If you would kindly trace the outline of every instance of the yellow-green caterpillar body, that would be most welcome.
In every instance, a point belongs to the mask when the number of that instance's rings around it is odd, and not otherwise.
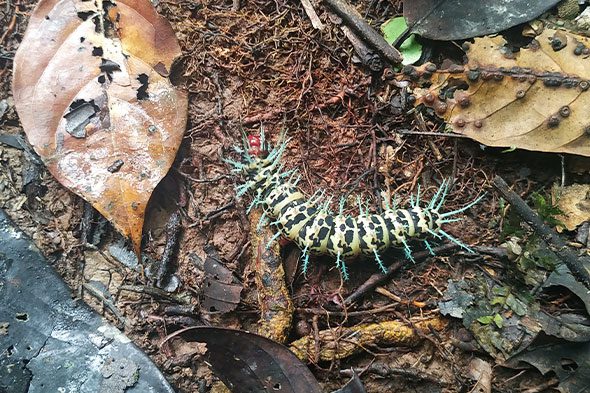
[[[410,208],[406,209],[387,207],[382,214],[370,213],[359,204],[359,216],[343,215],[343,200],[341,200],[339,214],[334,214],[329,209],[329,201],[321,202],[324,193],[318,192],[308,199],[297,187],[298,179],[295,171],[284,171],[280,160],[288,142],[284,140],[266,154],[264,137],[262,133],[259,141],[258,137],[250,137],[246,140],[244,149],[237,149],[243,156],[243,162],[227,160],[233,167],[235,171],[245,174],[246,182],[237,188],[238,197],[249,191],[254,192],[254,198],[248,209],[259,206],[265,211],[258,225],[264,225],[268,219],[277,232],[274,239],[282,235],[294,242],[300,247],[303,253],[303,272],[307,270],[310,253],[333,255],[346,280],[348,276],[344,258],[366,255],[373,256],[382,271],[386,271],[380,257],[379,253],[392,246],[402,246],[408,258],[413,260],[411,250],[408,244],[410,238],[421,238],[428,250],[433,251],[426,237],[445,238],[470,251],[469,247],[442,230],[443,224],[460,220],[454,216],[468,209],[477,203],[481,197],[461,208],[450,212],[441,212],[450,184],[444,180],[437,192],[426,206],[420,206],[420,193],[419,188],[416,198],[412,198]]]

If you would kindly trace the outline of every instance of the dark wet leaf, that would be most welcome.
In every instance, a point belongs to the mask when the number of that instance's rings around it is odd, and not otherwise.
[[[461,318],[465,327],[469,329],[481,347],[491,355],[501,360],[526,348],[541,330],[540,324],[535,318],[538,312],[538,305],[532,299],[525,301],[526,297],[516,292],[516,288],[503,285],[478,274],[473,278],[469,280],[450,281],[448,288],[439,306],[441,313]],[[517,313],[512,308],[518,309]]]
[[[205,279],[203,295],[202,309],[207,312],[228,312],[234,310],[240,302],[240,297],[243,287],[239,284],[233,283],[233,275],[231,271],[221,264],[214,250],[209,250],[208,255],[204,263]]]
[[[80,300],[73,300],[71,290],[54,270],[28,237],[12,224],[4,212],[0,211],[0,392],[14,393],[37,392],[61,392],[67,385],[70,392],[107,392],[112,393],[135,392],[154,392],[171,393],[175,392],[150,359],[125,336]]]
[[[563,314],[554,316],[541,312],[535,317],[542,327],[543,331],[547,334],[573,342],[583,342],[590,341],[590,321],[588,317],[576,314]]]
[[[202,342],[207,344],[207,350],[205,357],[210,364],[214,372],[231,391],[244,392],[313,393],[321,393],[320,386],[308,368],[290,351],[284,346],[261,336],[242,331],[222,328],[208,327],[191,327],[179,331],[169,336],[167,340],[183,340],[187,342]]]
[[[404,15],[413,32],[427,38],[438,40],[457,40],[494,33],[531,20],[556,5],[560,0],[545,0],[541,1],[519,0],[487,0],[483,6],[480,1],[466,0],[404,0]]]
[[[543,286],[546,288],[553,286],[562,286],[568,289],[580,298],[585,304],[587,312],[590,314],[590,294],[588,290],[584,285],[574,278],[568,268],[565,265],[561,264],[556,266],[555,270],[551,274]]]
[[[366,393],[365,387],[364,386],[357,373],[355,371],[352,376],[351,379],[346,383],[347,384],[340,389],[339,389],[331,393]]]
[[[512,367],[516,367],[522,362],[528,363],[536,368],[543,374],[553,371],[560,380],[559,390],[565,393],[572,393],[587,392],[590,385],[590,342],[584,343],[561,343],[537,347],[522,353],[510,359],[507,365]]]

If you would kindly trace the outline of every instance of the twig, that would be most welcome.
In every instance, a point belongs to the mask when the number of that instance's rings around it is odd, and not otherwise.
[[[13,33],[16,25],[17,19],[16,11],[12,16],[10,22],[9,22],[6,30],[2,36],[0,38],[0,43],[3,45],[7,37]]]
[[[248,126],[253,124],[271,120],[278,117],[284,113],[282,109],[275,109],[267,112],[261,113],[243,118],[242,123],[243,126]]]
[[[313,6],[310,1],[311,0],[301,0],[302,5],[314,28],[320,31],[324,29],[324,25],[323,24],[319,18]]]
[[[118,288],[123,291],[127,291],[145,294],[158,298],[172,302],[177,303],[184,304],[187,302],[177,297],[169,294],[165,291],[161,289],[154,287],[135,285],[122,285]]]
[[[366,295],[377,287],[380,286],[389,280],[407,261],[398,261],[389,266],[386,273],[375,273],[354,292],[345,299],[344,304],[346,305],[350,305]],[[459,247],[453,243],[448,243],[432,249],[435,254],[439,254],[453,250]],[[425,259],[431,255],[428,251],[424,251],[414,254],[414,260],[419,261]]]
[[[328,7],[342,19],[344,23],[352,29],[357,35],[361,39],[381,56],[389,63],[394,64],[400,64],[403,58],[399,51],[385,41],[385,39],[370,26],[355,9],[344,0],[324,0]]]
[[[352,45],[357,55],[360,59],[363,64],[367,66],[370,70],[374,72],[380,72],[383,68],[383,63],[378,55],[370,48],[366,45],[365,41],[358,36],[350,27],[346,26],[340,27]]]
[[[433,136],[439,136],[457,138],[469,138],[466,136],[461,134],[442,132],[417,131],[401,129],[399,130],[395,130],[394,132],[398,134],[405,135],[410,135]],[[384,139],[386,138],[380,138],[380,141]]]
[[[502,195],[525,221],[530,224],[535,232],[540,235],[549,248],[569,269],[574,277],[590,289],[590,273],[584,266],[582,261],[587,259],[579,256],[571,250],[553,229],[549,228],[535,212],[516,193],[509,189],[507,184],[501,177],[496,176],[493,181],[494,185]]]
[[[89,294],[93,296],[109,309],[122,325],[125,325],[126,321],[125,317],[122,314],[119,309],[115,306],[111,300],[107,298],[102,292],[93,286],[83,282],[82,286]]]
[[[380,362],[376,362],[364,368],[356,368],[340,370],[340,375],[351,377],[355,371],[357,373],[369,372],[386,378],[390,378],[393,376],[401,376],[413,381],[427,381],[439,385],[448,385],[446,383],[436,376],[428,374],[419,369],[409,368],[396,368]]]
[[[383,312],[389,311],[397,306],[396,304],[387,304],[386,306],[365,310],[361,310],[352,312],[330,311],[325,309],[315,308],[297,308],[296,311],[302,313],[321,316],[336,317],[356,317],[363,316],[372,315]]]

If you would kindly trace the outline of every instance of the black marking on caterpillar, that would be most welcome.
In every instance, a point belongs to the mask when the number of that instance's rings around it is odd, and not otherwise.
[[[340,199],[340,207],[337,215],[329,210],[330,198],[322,203],[324,192],[317,192],[308,200],[297,187],[299,179],[295,170],[285,172],[280,160],[289,141],[284,138],[270,151],[265,149],[264,133],[259,137],[250,137],[244,140],[244,149],[235,148],[243,157],[243,162],[225,160],[238,172],[245,174],[246,182],[237,187],[238,198],[251,190],[255,195],[248,208],[248,212],[254,207],[261,206],[264,212],[258,224],[259,227],[266,224],[269,219],[274,220],[269,224],[277,229],[269,244],[281,235],[296,243],[302,249],[303,261],[303,273],[307,271],[310,253],[329,255],[336,257],[336,264],[346,280],[349,276],[343,258],[365,255],[373,256],[382,272],[387,271],[378,253],[392,246],[403,246],[407,258],[413,261],[412,252],[408,244],[409,238],[421,238],[429,252],[434,255],[428,240],[423,238],[429,236],[438,239],[446,238],[464,249],[473,252],[470,248],[446,232],[442,228],[444,224],[461,220],[454,216],[465,211],[480,201],[483,195],[460,209],[448,212],[440,212],[449,190],[449,182],[444,180],[435,195],[425,207],[420,206],[420,191],[419,187],[415,198],[411,197],[410,209],[399,209],[394,206],[387,206],[382,214],[369,213],[359,200],[359,216],[343,215],[344,200]]]

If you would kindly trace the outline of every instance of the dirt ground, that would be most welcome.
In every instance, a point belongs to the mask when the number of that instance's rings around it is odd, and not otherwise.
[[[403,107],[404,93],[386,77],[387,70],[372,71],[358,62],[354,51],[337,22],[322,6],[317,9],[326,29],[314,29],[299,1],[246,1],[238,10],[231,1],[160,1],[156,8],[171,22],[184,51],[175,78],[190,94],[187,132],[175,165],[153,196],[144,231],[144,253],[156,261],[164,250],[166,220],[177,209],[181,216],[181,238],[174,272],[180,283],[173,294],[187,303],[182,313],[170,311],[170,304],[157,297],[120,290],[120,285],[151,286],[150,280],[140,271],[112,259],[109,248],[120,241],[112,229],[105,229],[97,251],[84,247],[82,222],[86,203],[56,183],[46,171],[34,169],[29,152],[0,143],[0,205],[43,251],[74,291],[116,324],[153,358],[179,392],[207,391],[216,379],[201,361],[179,363],[159,345],[169,333],[187,326],[203,324],[254,330],[258,319],[255,287],[251,276],[242,276],[251,252],[248,218],[245,213],[250,198],[236,199],[234,188],[240,181],[221,158],[235,155],[231,147],[241,144],[242,132],[256,134],[262,125],[270,139],[276,141],[283,130],[291,138],[285,158],[286,167],[300,169],[302,189],[309,195],[322,187],[336,197],[361,195],[375,210],[384,195],[395,196],[405,205],[420,183],[427,199],[436,191],[435,179],[452,178],[454,184],[446,206],[451,211],[487,191],[485,199],[466,213],[463,221],[449,225],[449,232],[470,246],[499,246],[502,211],[489,181],[498,173],[522,196],[546,189],[560,179],[562,164],[559,156],[524,152],[503,153],[466,139],[419,134],[439,129],[441,122]],[[439,314],[437,304],[450,278],[469,277],[470,272],[487,265],[502,266],[494,257],[458,252],[448,256],[436,256],[414,265],[410,262],[383,288],[403,301],[381,313],[362,313],[394,302],[375,292],[345,311],[357,311],[353,317],[328,315],[321,310],[334,309],[378,268],[369,260],[350,264],[351,279],[343,283],[330,257],[313,257],[307,277],[296,271],[291,284],[295,312],[288,340],[292,341],[316,329]],[[375,362],[402,371],[383,376],[371,369],[361,375],[368,392],[402,392],[471,391],[476,383],[468,377],[468,363],[476,354],[494,364],[485,354],[462,351],[451,343],[472,340],[459,321],[451,319],[444,332],[428,334],[420,345],[409,348],[375,346],[352,358],[309,366],[327,391],[342,386],[349,378],[340,370],[362,369]],[[1,134],[23,135],[10,93],[12,58],[25,29],[33,3],[0,0],[0,101],[6,99],[9,108],[0,116]],[[206,245],[217,252],[221,261],[245,284],[241,303],[230,313],[208,312],[199,307],[203,286],[202,262],[206,257]],[[556,384],[536,373],[496,367],[493,391],[541,391]],[[376,26],[401,12],[397,1],[365,1],[357,1],[358,9]],[[117,317],[88,292],[83,284],[103,282],[121,316]],[[432,44],[432,62],[457,54],[445,44]],[[291,266],[297,259],[297,250],[287,245],[284,252]],[[403,257],[403,252],[387,254],[386,265]],[[417,129],[416,134],[402,132]]]

